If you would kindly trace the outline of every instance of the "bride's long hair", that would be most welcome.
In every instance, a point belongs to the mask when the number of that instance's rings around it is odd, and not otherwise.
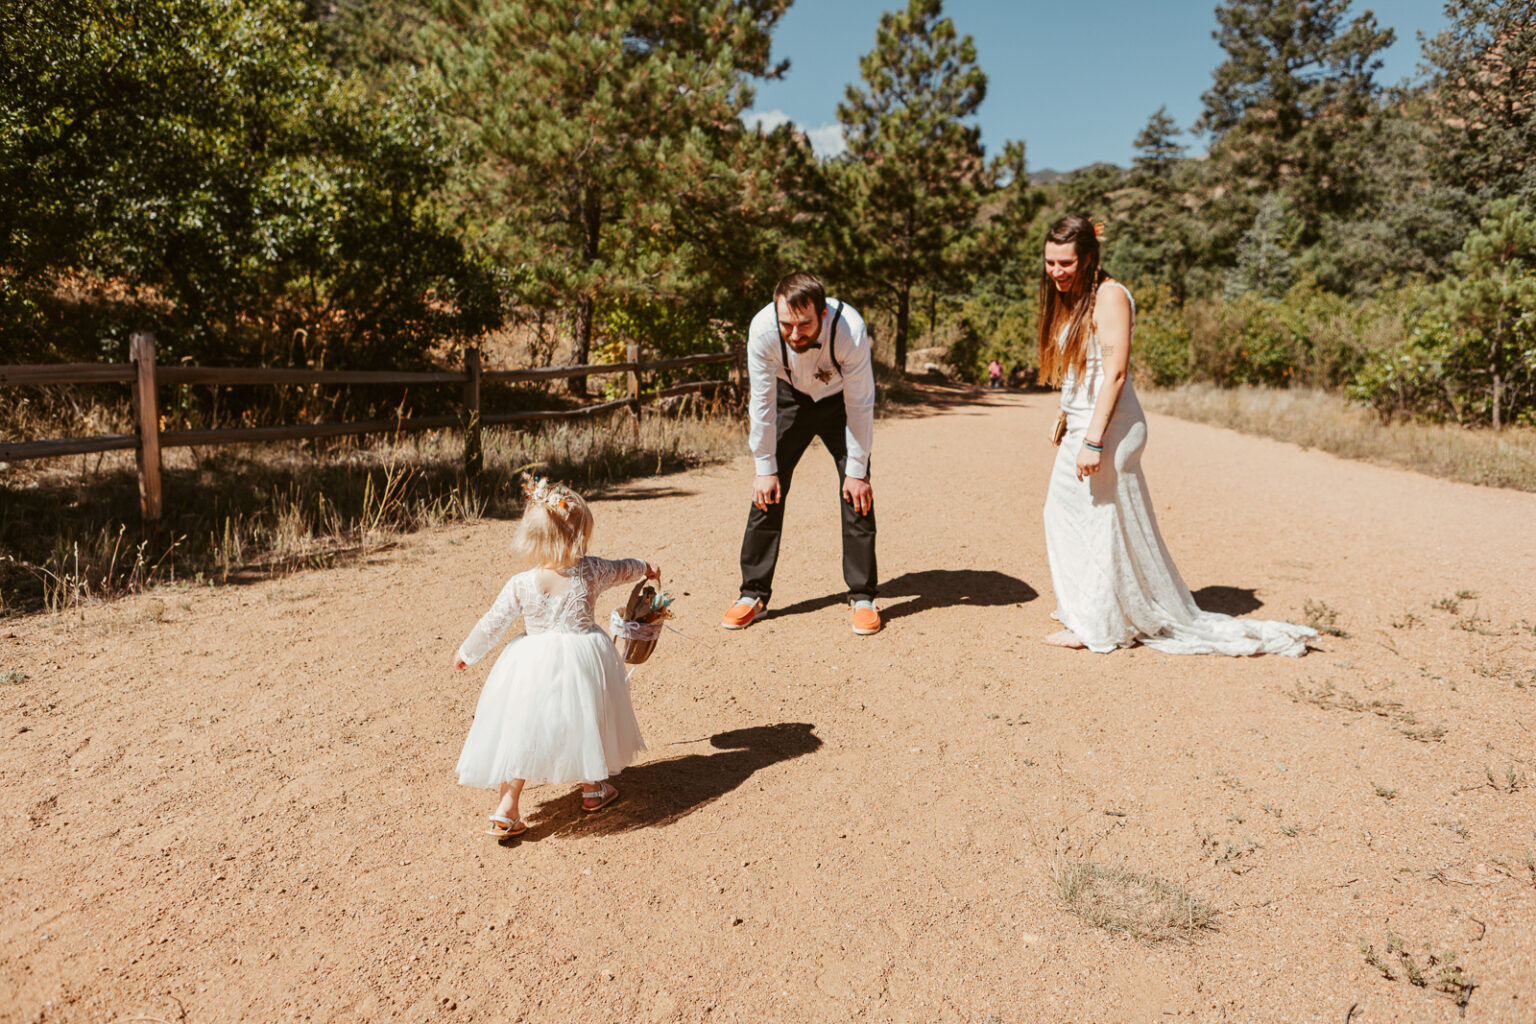
[[[1079,379],[1085,370],[1087,341],[1094,331],[1094,312],[1097,290],[1107,277],[1100,264],[1100,246],[1094,226],[1087,218],[1068,214],[1052,224],[1045,238],[1046,242],[1072,245],[1077,257],[1077,272],[1072,285],[1066,293],[1060,293],[1042,264],[1039,297],[1039,383],[1059,387],[1069,367]],[[1065,329],[1065,341],[1060,340]]]

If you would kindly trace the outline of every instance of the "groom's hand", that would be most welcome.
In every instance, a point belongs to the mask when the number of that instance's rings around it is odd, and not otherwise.
[[[872,509],[873,501],[872,487],[867,479],[857,479],[850,477],[845,477],[843,482],[842,493],[844,500],[848,501],[859,514],[866,514]]]
[[[780,500],[780,490],[778,476],[774,475],[756,476],[754,480],[753,495],[753,504],[760,510],[765,511],[768,505],[776,503]]]

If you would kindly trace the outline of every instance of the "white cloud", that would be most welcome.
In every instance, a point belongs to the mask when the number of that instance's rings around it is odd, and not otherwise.
[[[847,152],[848,147],[840,124],[827,123],[806,132],[814,152],[823,159],[835,158]]]
[[[791,124],[798,131],[806,135],[815,154],[822,159],[836,158],[846,152],[847,146],[841,126],[835,123],[825,123],[816,128],[806,129],[781,110],[775,109],[770,111],[749,111],[743,113],[742,119],[747,126],[768,132],[784,124]]]
[[[742,114],[743,121],[749,127],[757,128],[766,133],[786,123],[792,123],[792,119],[782,110],[777,109],[765,112],[747,111]]]

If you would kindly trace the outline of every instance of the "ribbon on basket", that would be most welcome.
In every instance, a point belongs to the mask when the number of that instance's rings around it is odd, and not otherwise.
[[[625,619],[621,609],[613,609],[610,620],[610,632],[616,638],[639,641],[651,641],[659,638],[663,625],[660,621],[652,623],[633,621]]]

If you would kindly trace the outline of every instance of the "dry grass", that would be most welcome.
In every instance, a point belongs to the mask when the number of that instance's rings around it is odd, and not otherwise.
[[[1155,942],[1175,938],[1191,938],[1214,925],[1215,909],[1179,886],[1153,876],[1083,860],[1062,858],[1052,865],[1052,877],[1058,895],[1076,915],[1091,927],[1128,934],[1136,939]]]
[[[173,581],[222,584],[332,564],[387,546],[404,533],[453,521],[515,516],[519,510],[516,474],[530,465],[589,494],[626,479],[666,472],[738,455],[745,449],[744,416],[720,408],[672,418],[650,415],[637,435],[627,414],[524,431],[488,429],[483,436],[484,473],[470,481],[462,473],[462,435],[438,432],[361,442],[351,438],[332,442],[168,450],[164,453],[166,517],[158,534],[146,535],[140,525],[133,454],[115,453],[33,462],[7,467],[0,479],[0,615],[37,611],[61,611]]]
[[[1536,428],[1507,428],[1499,434],[1489,430],[1413,423],[1382,424],[1374,415],[1335,394],[1320,390],[1299,388],[1283,390],[1246,387],[1225,389],[1206,384],[1192,384],[1173,389],[1142,391],[1142,403],[1152,411],[1324,450],[1343,457],[1394,466],[1473,484],[1536,491]]]

